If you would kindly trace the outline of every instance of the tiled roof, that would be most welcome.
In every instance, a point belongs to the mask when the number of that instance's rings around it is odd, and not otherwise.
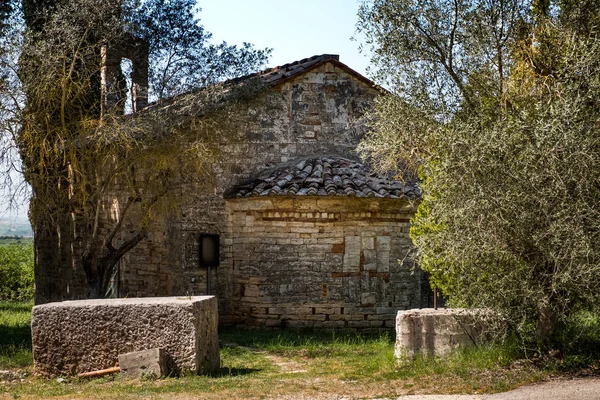
[[[249,80],[253,78],[257,78],[268,87],[273,87],[283,83],[328,62],[332,63],[337,67],[377,90],[387,92],[372,81],[339,61],[339,56],[331,54],[325,54],[314,56],[272,68],[267,69],[260,72],[232,79],[210,87],[217,88],[217,94],[226,95],[232,87]],[[195,114],[200,111],[194,110],[195,99],[198,94],[206,91],[206,87],[171,97],[161,99],[160,101],[151,103],[141,111],[142,113],[158,109],[173,110],[177,107],[183,109],[189,114]],[[130,119],[130,115],[125,117]]]
[[[305,159],[282,165],[261,173],[256,179],[236,187],[226,193],[226,198],[237,198],[259,196],[344,196],[413,199],[420,198],[421,193],[415,181],[400,182],[386,175],[373,173],[362,163],[344,158],[332,156],[325,156]]]
[[[327,61],[334,61],[339,62],[339,55],[324,54],[314,56],[276,67],[263,71],[258,74],[265,83],[273,85],[278,83],[283,80],[288,79],[294,76],[302,73],[307,70],[309,70]]]
[[[249,78],[258,77],[266,84],[270,86],[275,86],[328,62],[335,64],[339,68],[354,76],[354,77],[379,90],[383,90],[373,82],[364,76],[339,61],[339,55],[331,54],[325,54],[321,55],[317,55],[290,63],[264,70],[260,72],[231,80],[231,82],[236,82],[243,81]]]

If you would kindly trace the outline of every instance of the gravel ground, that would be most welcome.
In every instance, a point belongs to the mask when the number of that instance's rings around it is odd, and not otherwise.
[[[576,379],[559,379],[526,386],[507,392],[488,395],[419,395],[401,396],[396,400],[510,400],[545,400],[549,399],[564,400],[600,400],[600,378],[578,378]]]

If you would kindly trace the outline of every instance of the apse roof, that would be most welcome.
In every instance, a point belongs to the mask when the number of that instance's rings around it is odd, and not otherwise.
[[[344,196],[368,198],[388,198],[414,200],[420,198],[421,193],[416,180],[397,180],[386,174],[375,173],[363,163],[355,160],[334,156],[320,156],[298,160],[294,162],[282,164],[261,173],[247,182],[233,188],[226,193],[226,198],[240,198],[262,196]]]

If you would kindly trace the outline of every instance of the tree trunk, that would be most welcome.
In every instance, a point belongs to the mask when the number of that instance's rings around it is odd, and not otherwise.
[[[93,256],[87,257],[83,262],[83,267],[86,272],[87,288],[87,299],[95,299],[104,298],[107,292],[111,277],[120,257],[116,258],[114,253],[110,253],[103,257],[97,258]]]
[[[546,344],[554,332],[558,322],[558,313],[552,308],[550,304],[544,304],[539,311],[539,315],[536,328],[535,337],[538,341]]]

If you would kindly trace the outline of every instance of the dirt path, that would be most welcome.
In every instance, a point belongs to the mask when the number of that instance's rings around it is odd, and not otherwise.
[[[510,400],[546,400],[550,399],[555,400],[600,400],[600,378],[579,378],[577,379],[559,379],[526,386],[507,392],[488,395],[419,395],[401,396],[396,400]]]

